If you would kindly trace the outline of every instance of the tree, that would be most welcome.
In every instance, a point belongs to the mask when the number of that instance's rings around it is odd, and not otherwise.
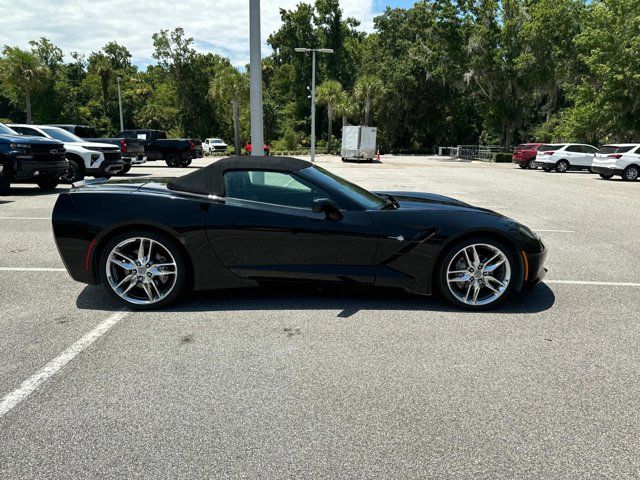
[[[364,105],[364,125],[369,126],[373,99],[383,91],[383,84],[379,77],[371,74],[367,74],[357,79],[354,88],[354,96],[358,99],[365,102]]]
[[[352,95],[347,92],[343,92],[339,99],[334,108],[336,115],[342,116],[342,127],[347,126],[349,118],[355,118],[358,114],[360,110],[359,105]]]
[[[216,101],[230,103],[232,108],[234,137],[234,146],[236,155],[241,155],[240,114],[240,102],[247,99],[249,87],[247,76],[242,74],[234,68],[230,66],[221,71],[217,75],[211,82],[209,92],[210,96]]]
[[[31,95],[45,84],[49,76],[49,71],[41,59],[36,55],[16,47],[5,46],[3,50],[3,58],[0,59],[0,77],[10,91],[24,98],[27,123],[32,123],[32,118]]]
[[[317,87],[316,100],[317,104],[327,106],[328,131],[327,152],[331,153],[332,135],[332,124],[335,113],[334,108],[341,100],[344,93],[341,84],[335,80],[327,80]]]

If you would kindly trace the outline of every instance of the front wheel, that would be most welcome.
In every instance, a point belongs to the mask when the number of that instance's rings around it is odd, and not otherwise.
[[[623,180],[628,181],[636,181],[638,178],[640,174],[640,170],[637,166],[633,165],[629,165],[623,172],[622,176]]]
[[[495,307],[504,301],[511,293],[513,289],[513,280],[517,270],[515,259],[509,248],[501,242],[490,238],[478,237],[460,242],[450,248],[441,263],[438,274],[440,290],[450,303],[456,306],[472,310],[483,310]]]
[[[0,173],[0,196],[8,194],[10,190],[11,184],[9,179],[5,176]]]
[[[186,159],[181,160],[179,164],[180,168],[185,168],[189,166],[192,162],[192,159],[190,158]]]
[[[171,154],[169,155],[168,155],[165,161],[168,167],[175,168],[179,167],[180,165],[180,161],[181,161],[179,156],[175,154]]]
[[[41,190],[47,191],[51,191],[57,187],[59,183],[59,179],[57,178],[44,178],[42,179],[41,179],[36,182],[38,186]]]
[[[181,252],[173,240],[162,234],[146,231],[138,231],[119,235],[110,241],[101,252],[99,263],[100,280],[109,293],[125,305],[134,310],[141,310],[159,308],[167,305],[175,300],[185,288],[187,275],[185,261]]]
[[[67,174],[62,177],[63,180],[69,183],[72,183],[80,181],[84,179],[84,170],[81,164],[77,160],[73,159],[69,159],[69,167],[67,171]]]
[[[613,176],[613,174],[606,174],[600,173],[599,176],[603,179],[608,180],[612,178]]]
[[[120,175],[124,175],[128,173],[131,169],[132,168],[131,165],[125,165],[122,170],[117,174]]]
[[[555,168],[556,172],[559,173],[566,173],[569,169],[569,162],[565,160],[561,160],[556,163]]]

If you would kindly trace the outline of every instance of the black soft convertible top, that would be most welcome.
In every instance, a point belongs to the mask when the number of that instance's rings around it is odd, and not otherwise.
[[[192,193],[220,196],[224,196],[224,183],[223,176],[226,171],[250,169],[285,172],[295,172],[311,166],[310,162],[290,157],[282,157],[266,156],[262,157],[242,156],[232,156],[217,161],[207,166],[169,182],[166,186],[172,190],[182,191]]]

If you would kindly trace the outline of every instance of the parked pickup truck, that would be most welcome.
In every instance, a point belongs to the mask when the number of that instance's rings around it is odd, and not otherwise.
[[[147,161],[164,160],[169,167],[186,167],[191,164],[192,160],[203,156],[202,151],[201,142],[194,139],[167,139],[167,135],[164,131],[148,129],[134,129],[121,132],[119,136],[129,141],[131,139],[139,139],[145,141],[145,154]]]
[[[132,165],[145,163],[145,141],[137,138],[100,138],[95,128],[90,126],[70,124],[58,124],[50,126],[56,126],[64,129],[89,142],[98,143],[105,143],[119,146],[122,154],[122,158],[125,164],[124,168],[119,174],[125,174],[130,170]]]
[[[36,183],[42,190],[53,190],[60,181],[60,177],[66,174],[69,165],[65,155],[65,149],[63,143],[56,140],[21,135],[0,123],[0,195],[5,195],[9,190],[12,183]]]

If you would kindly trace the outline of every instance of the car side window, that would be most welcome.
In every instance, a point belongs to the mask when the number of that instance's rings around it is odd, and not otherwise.
[[[582,148],[583,153],[592,154],[594,154],[598,151],[595,148],[587,145],[583,145]]]
[[[575,152],[582,153],[583,151],[580,145],[569,145],[565,150],[565,151],[570,152]]]
[[[329,198],[326,192],[314,185],[290,173],[283,172],[240,170],[226,171],[224,175],[225,195],[228,197],[290,207],[310,209],[314,200],[321,198]]]
[[[45,135],[36,130],[31,129],[26,127],[15,127],[12,129],[21,134],[31,136],[45,137]]]

